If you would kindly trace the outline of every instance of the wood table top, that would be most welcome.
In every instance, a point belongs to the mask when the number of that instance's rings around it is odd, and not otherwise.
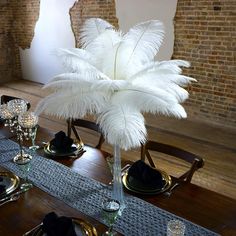
[[[176,188],[173,192],[170,197],[163,195],[144,196],[136,195],[130,192],[129,193],[168,211],[222,235],[236,235],[236,200],[227,197],[190,183],[186,183]],[[97,221],[73,208],[70,207],[60,200],[59,200],[36,187],[34,187],[27,192],[21,195],[21,198],[15,203],[10,203],[0,207],[0,235],[9,236],[16,236],[21,235],[41,222],[46,214],[53,211],[60,215],[82,218],[93,224],[97,229],[99,233],[104,232],[106,227]],[[79,159],[67,158],[54,159],[68,166],[83,175],[107,184],[111,181],[112,177],[104,156],[110,155],[109,154],[87,146],[85,146],[86,151]],[[53,138],[53,133],[40,127],[38,132],[37,139],[41,141],[50,140]],[[6,130],[0,125],[0,132],[7,136]],[[42,150],[39,150],[39,154],[44,155]]]

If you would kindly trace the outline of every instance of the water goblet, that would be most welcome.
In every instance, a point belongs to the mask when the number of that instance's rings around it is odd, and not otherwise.
[[[31,164],[32,156],[28,154],[23,154],[25,155],[20,158],[16,159],[15,162],[19,167],[22,172],[23,176],[23,178],[24,182],[21,184],[20,188],[23,189],[30,188],[34,185],[28,180],[28,174],[31,167]]]
[[[117,234],[114,232],[113,231],[113,227],[115,222],[117,218],[120,207],[120,202],[114,199],[106,199],[102,204],[102,216],[105,222],[107,223],[108,227],[109,227],[107,231],[103,233],[103,236],[112,236]]]

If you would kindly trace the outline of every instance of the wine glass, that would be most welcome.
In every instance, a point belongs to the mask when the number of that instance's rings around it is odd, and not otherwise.
[[[28,174],[31,167],[31,164],[32,156],[28,154],[23,154],[25,155],[21,157],[23,158],[18,158],[15,162],[19,167],[21,170],[23,174],[23,178],[24,182],[21,184],[20,188],[23,189],[27,189],[32,187],[33,185],[28,179]]]
[[[120,207],[120,202],[114,199],[106,199],[102,204],[102,216],[104,220],[108,225],[109,227],[107,231],[102,234],[105,236],[112,236],[117,234],[114,232],[113,231],[113,226],[117,218]]]

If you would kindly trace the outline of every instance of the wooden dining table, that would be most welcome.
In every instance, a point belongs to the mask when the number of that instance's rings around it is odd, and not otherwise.
[[[236,235],[236,200],[230,198],[223,195],[203,188],[191,183],[183,183],[177,187],[169,197],[163,194],[152,195],[146,196],[132,193],[125,189],[126,192],[144,200],[160,208],[170,212],[176,215],[222,235],[227,235],[231,236]],[[69,206],[62,201],[56,198],[36,187],[22,194],[20,198],[15,202],[8,203],[0,207],[0,236],[19,236],[41,223],[46,214],[53,212],[60,215],[84,219],[92,224],[97,229],[99,236],[107,227],[101,223],[87,215]],[[112,176],[106,160],[106,158],[109,154],[89,146],[85,146],[85,152],[78,158],[69,157],[61,158],[54,158],[54,160],[63,164],[73,169],[80,174],[94,179],[100,182],[107,184],[112,180]],[[40,127],[38,131],[36,142],[49,141],[54,137],[54,133],[44,128]],[[14,140],[14,137],[9,137],[12,135],[0,124],[0,133]],[[45,155],[42,148],[37,151],[41,156]],[[130,161],[124,161],[122,164],[130,163]],[[1,166],[0,170],[5,170]]]

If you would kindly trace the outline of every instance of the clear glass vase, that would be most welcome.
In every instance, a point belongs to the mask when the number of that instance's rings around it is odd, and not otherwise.
[[[120,202],[120,208],[119,213],[120,215],[125,207],[125,202],[123,188],[121,174],[121,154],[119,145],[115,145],[114,148],[114,155],[113,174],[113,183],[112,198]]]

